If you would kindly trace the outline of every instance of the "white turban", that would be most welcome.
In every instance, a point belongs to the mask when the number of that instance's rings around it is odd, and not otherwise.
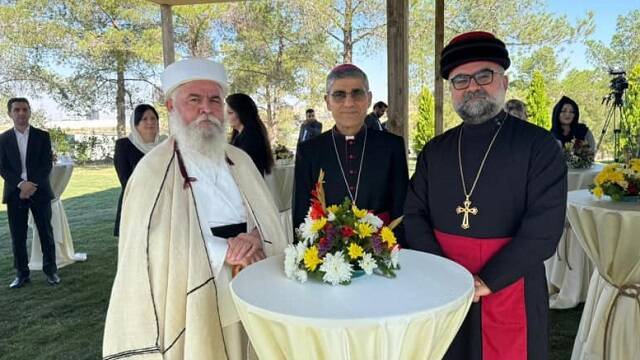
[[[167,66],[161,76],[161,83],[164,94],[168,97],[176,89],[181,85],[192,81],[201,80],[208,80],[213,81],[220,85],[225,93],[228,93],[228,87],[227,76],[225,71],[223,65],[204,58],[187,58],[173,63]]]

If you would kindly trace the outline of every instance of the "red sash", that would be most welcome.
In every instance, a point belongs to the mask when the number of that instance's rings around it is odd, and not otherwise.
[[[514,283],[493,294],[481,298],[482,348],[483,360],[527,360],[527,323],[524,292],[524,278],[521,278]],[[504,246],[512,239],[510,238],[478,239],[444,233],[436,230],[435,235],[446,257],[460,264],[473,274],[478,274],[486,263]]]

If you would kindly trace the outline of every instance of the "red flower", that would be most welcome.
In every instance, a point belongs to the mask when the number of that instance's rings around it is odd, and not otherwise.
[[[627,189],[630,194],[634,195],[638,194],[639,190],[634,183],[629,183],[628,187]]]
[[[354,235],[354,231],[351,227],[347,226],[345,226],[341,229],[341,233],[343,237],[350,237]]]
[[[313,199],[311,203],[311,210],[310,215],[311,219],[316,220],[326,215],[325,214],[325,213],[320,202],[318,200],[314,199]]]
[[[325,237],[323,237],[319,239],[319,246],[322,247],[326,247],[328,244],[328,239]]]

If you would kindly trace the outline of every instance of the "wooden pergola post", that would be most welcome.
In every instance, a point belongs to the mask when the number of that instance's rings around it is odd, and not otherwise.
[[[435,0],[435,25],[434,42],[435,46],[434,69],[434,87],[435,109],[435,135],[442,134],[444,129],[443,116],[443,103],[444,97],[443,84],[443,80],[440,74],[440,65],[441,53],[443,48],[444,38],[444,0]]]
[[[161,7],[162,38],[163,46],[163,56],[164,64],[165,68],[174,62],[175,62],[174,33],[173,29],[172,12],[172,5],[162,4]]]
[[[409,102],[408,63],[408,46],[409,4],[409,0],[387,0],[387,49],[388,71],[388,98],[389,106],[387,114],[389,127],[390,131],[405,138],[405,147],[408,146],[408,127]]]

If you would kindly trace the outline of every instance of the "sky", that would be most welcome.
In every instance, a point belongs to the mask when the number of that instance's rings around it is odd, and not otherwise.
[[[627,15],[631,10],[640,9],[640,0],[547,0],[547,10],[560,15],[566,15],[573,25],[577,18],[583,17],[591,9],[594,13],[595,31],[589,38],[599,40],[608,45],[616,29],[616,20],[619,15]],[[365,58],[361,56],[354,56],[354,62],[361,67],[368,74],[374,102],[381,100],[386,102],[387,97],[386,48],[378,56]],[[572,44],[563,55],[569,58],[569,68],[582,69],[593,68],[587,61],[585,48],[582,44]]]
[[[609,44],[612,36],[616,29],[616,20],[619,15],[627,15],[631,10],[640,9],[640,0],[547,0],[547,9],[554,13],[567,16],[571,23],[575,23],[576,18],[583,17],[590,10],[594,11],[595,30],[590,38]],[[383,47],[378,55],[366,57],[354,54],[354,62],[361,67],[369,75],[370,85],[373,95],[373,102],[381,100],[387,102],[387,81],[386,74],[387,62],[386,47]],[[569,68],[583,69],[592,67],[586,60],[585,47],[580,44],[572,44],[563,55],[570,59]],[[59,119],[64,116],[62,111],[49,97],[32,101],[34,108],[44,110],[50,119]],[[110,116],[107,112],[102,112],[101,117]]]

